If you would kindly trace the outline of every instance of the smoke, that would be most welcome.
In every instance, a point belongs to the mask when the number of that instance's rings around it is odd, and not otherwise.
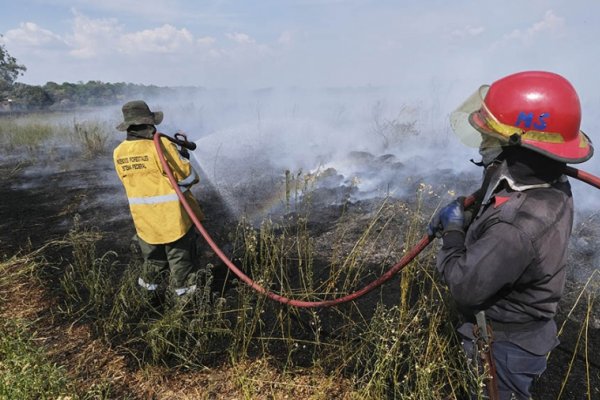
[[[299,180],[318,177],[310,182],[313,188],[347,188],[327,201],[354,201],[389,195],[400,198],[414,195],[415,185],[422,183],[433,186],[442,195],[447,191],[460,195],[469,193],[479,185],[481,170],[470,163],[469,158],[479,159],[477,149],[466,147],[451,132],[448,116],[457,104],[455,90],[440,88],[422,97],[406,96],[399,90],[371,87],[321,90],[283,89],[266,89],[247,92],[228,90],[207,90],[194,97],[149,100],[152,109],[165,111],[165,119],[160,128],[167,134],[181,129],[198,145],[194,158],[202,170],[205,184],[213,185],[236,215],[253,214],[259,219],[289,201],[290,177],[294,178],[292,190],[297,190]],[[578,221],[580,213],[598,211],[598,192],[586,184],[571,178]],[[585,124],[581,127],[593,137],[600,129],[600,123],[584,112],[596,104],[582,101]],[[600,175],[600,159],[597,155],[589,161],[576,166],[595,175]]]
[[[292,191],[309,183],[313,189],[327,189],[346,188],[349,195],[330,198],[332,202],[346,200],[354,201],[383,196],[400,197],[414,195],[415,186],[421,182],[455,189],[458,182],[463,190],[471,190],[464,180],[471,180],[473,190],[480,176],[480,170],[467,161],[478,154],[476,150],[462,146],[450,131],[445,112],[441,111],[440,102],[427,103],[417,98],[406,98],[394,90],[380,88],[348,89],[332,90],[268,89],[245,93],[230,91],[207,91],[198,97],[168,102],[158,101],[155,108],[165,111],[165,122],[159,127],[168,134],[181,129],[198,145],[193,157],[201,168],[203,177],[213,185],[236,214],[268,213],[285,203],[290,194],[290,179],[294,179]]]
[[[477,149],[464,146],[450,130],[448,116],[456,105],[449,97],[430,98],[404,97],[401,92],[379,88],[335,90],[265,90],[245,93],[229,91],[207,91],[197,98],[160,103],[165,113],[165,133],[183,129],[198,146],[193,158],[199,165],[206,184],[213,186],[233,213],[256,223],[273,214],[285,211],[294,191],[306,184],[328,195],[318,198],[321,205],[370,199],[385,196],[414,199],[416,189],[422,184],[429,185],[441,201],[460,195],[471,193],[480,184],[481,170],[468,161],[472,158],[479,159]],[[591,186],[571,178],[576,211],[569,266],[574,280],[582,282],[598,269],[600,262],[598,211],[598,192]],[[600,177],[600,155],[575,166]],[[583,128],[593,138],[600,129],[600,120],[588,117]],[[583,103],[584,114],[591,103]]]
[[[457,103],[442,89],[421,99],[389,88],[348,88],[332,90],[269,89],[247,92],[227,90],[206,90],[193,97],[187,95],[146,100],[152,110],[165,112],[165,118],[159,129],[169,135],[181,130],[198,145],[191,158],[201,172],[202,180],[195,192],[202,203],[202,189],[215,190],[232,215],[258,223],[266,218],[289,210],[289,205],[311,191],[320,193],[316,203],[324,206],[391,196],[412,201],[416,191],[424,185],[431,188],[427,193],[441,202],[457,196],[471,193],[480,184],[481,170],[468,161],[472,158],[479,159],[477,149],[466,147],[451,132],[448,116]],[[100,210],[110,208],[113,216],[106,223],[129,218],[125,194],[112,165],[111,150],[125,137],[113,127],[122,122],[121,105],[78,112],[44,114],[45,122],[71,130],[74,122],[101,122],[111,133],[107,155],[93,160],[84,159],[75,144],[58,136],[39,149],[39,154],[4,154],[3,158],[15,163],[21,158],[26,160],[20,179],[13,182],[15,189],[35,189],[59,174],[67,173],[68,179],[56,183],[59,189],[65,191],[100,185],[103,191],[99,196],[82,199],[81,207]],[[576,212],[572,247],[579,280],[598,268],[600,261],[598,213],[598,192],[586,184],[571,178]],[[575,167],[600,176],[600,155]],[[582,128],[594,139],[600,129],[600,120],[588,116]],[[583,102],[584,112],[598,103]],[[93,170],[92,179],[83,177]]]
[[[153,111],[164,111],[165,117],[159,129],[168,135],[182,130],[198,147],[193,158],[201,170],[204,184],[215,188],[237,216],[250,213],[260,218],[289,202],[290,196],[307,189],[329,189],[332,193],[327,202],[356,201],[385,196],[401,198],[412,196],[420,183],[431,185],[440,196],[464,195],[473,191],[479,183],[481,171],[467,160],[478,157],[477,149],[466,147],[451,132],[448,116],[459,102],[456,88],[437,82],[429,93],[419,96],[392,87],[372,87],[333,89],[264,89],[251,91],[216,89],[191,91],[183,90],[175,96],[145,99]],[[68,113],[48,113],[48,122],[69,129],[77,122],[100,121],[113,133],[111,139],[115,146],[124,134],[113,129],[122,119],[120,105]],[[73,154],[72,143],[52,143],[52,160],[45,165],[32,166],[27,173],[30,177],[69,169],[69,161],[78,158]],[[598,210],[597,192],[587,185],[571,178],[577,213]],[[600,157],[596,156],[577,167],[600,176]],[[588,117],[584,129],[594,135],[600,128],[599,120]],[[117,177],[107,173],[104,181],[115,187],[120,186]],[[583,101],[584,112],[596,106],[598,101]],[[344,189],[335,195],[338,188]]]

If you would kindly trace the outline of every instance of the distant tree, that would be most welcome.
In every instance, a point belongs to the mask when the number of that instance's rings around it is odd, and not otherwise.
[[[14,102],[24,109],[42,109],[52,105],[53,101],[49,94],[40,86],[33,86],[20,83],[13,84],[12,96],[14,97]]]
[[[10,89],[19,75],[21,75],[26,71],[26,67],[17,63],[17,61],[14,57],[10,55],[3,44],[0,44],[0,94]]]
[[[49,80],[44,86],[36,86],[15,82],[16,78],[25,71],[25,67],[17,64],[16,60],[7,54],[3,46],[1,55],[4,62],[0,65],[3,69],[1,77],[5,83],[6,89],[0,88],[0,98],[12,98],[13,106],[19,109],[39,109],[66,110],[81,107],[91,107],[119,104],[130,99],[141,98],[171,97],[177,94],[184,94],[191,97],[203,89],[195,87],[161,87],[154,85],[145,85],[121,82],[115,83],[109,83],[93,80],[86,82],[79,81],[75,83],[64,82],[60,84]],[[7,79],[3,78],[5,73]]]

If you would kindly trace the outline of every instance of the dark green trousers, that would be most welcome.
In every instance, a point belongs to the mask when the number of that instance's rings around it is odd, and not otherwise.
[[[138,237],[139,244],[144,261],[141,275],[138,281],[139,285],[149,290],[156,290],[163,276],[170,275],[170,284],[179,296],[195,289],[197,267],[197,253],[196,248],[198,237],[193,227],[182,237],[173,243],[155,245],[147,243]]]

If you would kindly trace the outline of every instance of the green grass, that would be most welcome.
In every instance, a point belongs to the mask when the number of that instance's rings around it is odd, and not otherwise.
[[[67,379],[63,368],[50,361],[46,356],[43,348],[39,346],[37,338],[31,327],[31,322],[20,320],[9,319],[0,322],[0,399],[54,399],[69,392]]]
[[[22,318],[6,318],[0,318],[0,399],[53,399],[64,393],[68,392],[68,382],[64,370],[46,357],[44,349],[35,332],[35,322]],[[0,311],[12,306],[8,302],[9,292],[26,292],[30,281],[36,279],[36,273],[42,262],[38,256],[44,249],[25,255],[16,255],[0,262]]]
[[[24,148],[31,150],[35,150],[45,142],[53,138],[58,131],[57,127],[49,124],[44,120],[34,117],[5,117],[1,119],[0,128],[0,143],[4,149],[9,150]]]
[[[114,398],[112,382],[98,382],[87,387],[79,387],[79,383],[70,376],[73,371],[69,371],[50,357],[43,338],[39,332],[40,328],[50,332],[52,327],[43,324],[49,321],[36,318],[36,315],[42,305],[25,301],[22,305],[11,303],[16,298],[22,298],[24,293],[29,295],[43,284],[42,276],[47,279],[47,273],[55,268],[42,257],[50,248],[63,245],[60,241],[49,243],[34,251],[24,254],[18,254],[6,259],[0,260],[0,400],[11,400],[46,399],[97,400]]]
[[[5,151],[10,152],[23,149],[32,152],[44,146],[52,149],[66,145],[74,145],[80,152],[84,158],[94,158],[106,154],[108,150],[108,144],[112,131],[105,121],[95,120],[78,121],[74,119],[70,125],[57,117],[50,118],[48,114],[28,114],[20,116],[4,116],[0,121],[0,148]]]

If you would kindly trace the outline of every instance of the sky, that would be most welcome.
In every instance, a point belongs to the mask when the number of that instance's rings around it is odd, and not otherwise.
[[[563,74],[584,92],[594,83],[600,54],[596,39],[600,37],[600,2],[588,0],[570,2],[545,0],[472,1],[310,0],[226,0],[204,1],[162,0],[133,1],[129,0],[0,0],[0,39],[11,54],[28,68],[20,82],[34,84],[72,82],[93,80],[177,86],[256,88],[269,87],[333,87],[392,86],[411,91],[431,91],[433,86],[487,83],[512,72],[527,69],[545,69]]]
[[[570,1],[548,0],[507,0],[502,2],[487,0],[395,0],[197,0],[135,0],[0,0],[0,43],[28,69],[18,81],[29,84],[98,81],[230,89],[294,88],[384,88],[408,99],[420,98],[441,117],[438,125],[447,123],[446,115],[478,87],[512,73],[524,70],[546,70],[562,74],[574,85],[582,101],[582,128],[600,143],[600,73],[600,2],[595,0]]]

